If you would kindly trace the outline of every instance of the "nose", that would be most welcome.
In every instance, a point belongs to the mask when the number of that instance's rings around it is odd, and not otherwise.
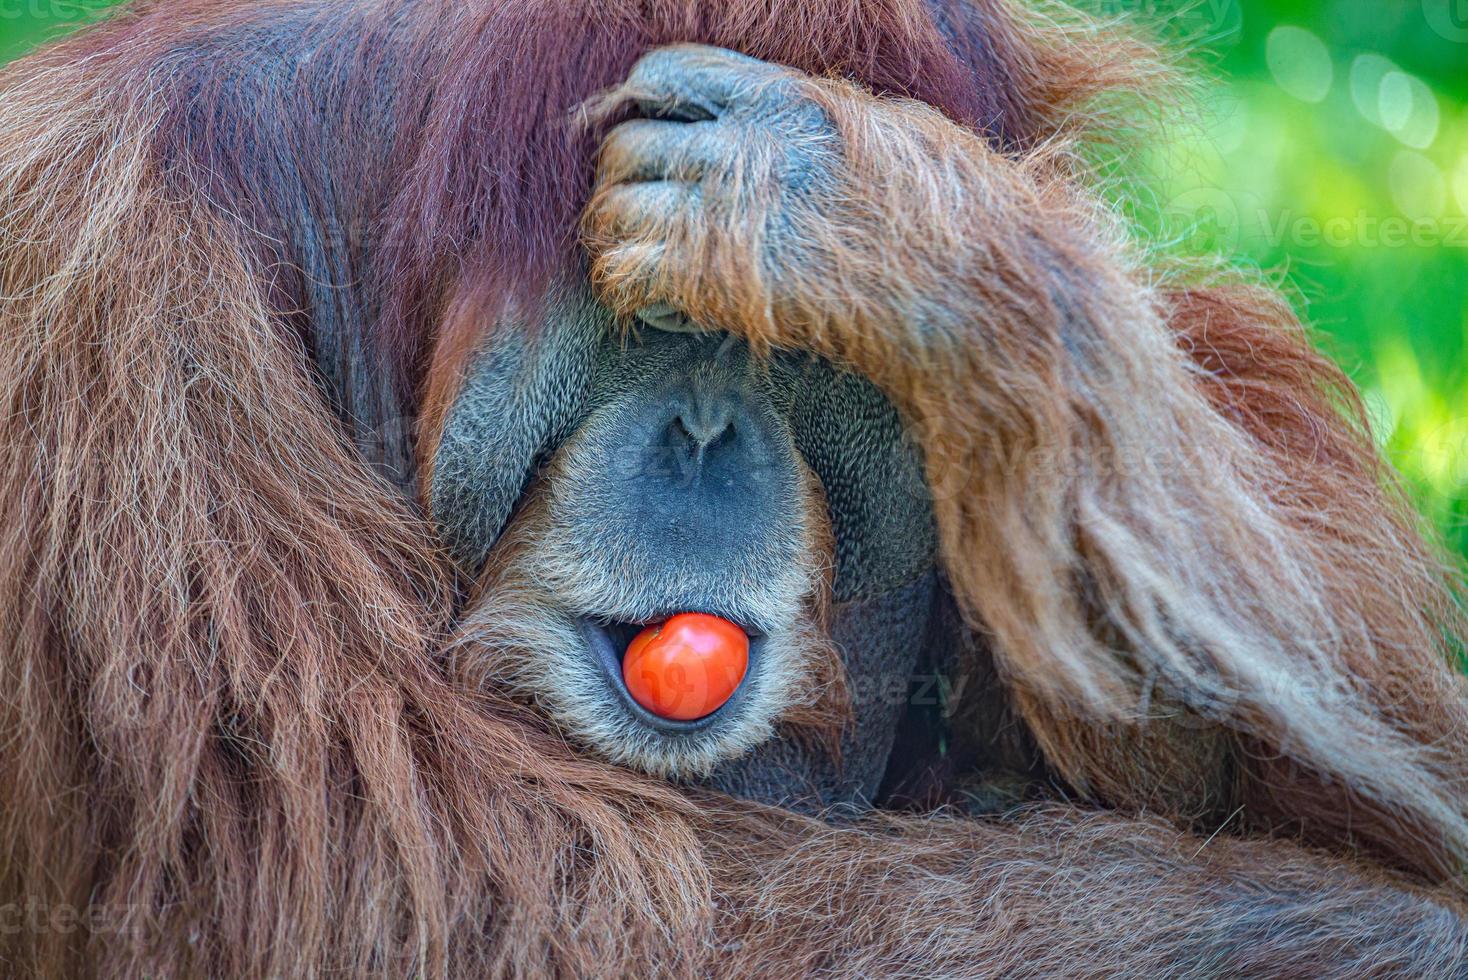
[[[741,408],[729,394],[692,391],[676,407],[667,432],[669,446],[682,450],[695,460],[701,460],[709,455],[735,450],[739,435],[737,419]]]
[[[764,373],[752,362],[747,348],[729,338],[650,331],[637,348],[628,349],[624,363],[638,368],[620,415],[626,426],[616,438],[626,447],[613,465],[630,479],[647,481],[647,491],[674,486],[684,507],[692,495],[740,486],[752,494],[757,487],[776,479],[771,470],[789,468],[790,435],[783,427]]]
[[[638,588],[677,598],[672,609],[706,581],[713,596],[729,588],[718,569],[769,570],[772,542],[795,547],[805,500],[802,469],[788,421],[788,410],[778,378],[751,360],[746,348],[723,338],[649,330],[633,345],[613,347],[602,369],[617,388],[572,443],[567,468],[576,482],[563,477],[557,499],[567,508],[563,513],[585,513],[587,526],[603,529],[608,558],[628,575],[650,570]],[[780,551],[794,561],[797,553]]]

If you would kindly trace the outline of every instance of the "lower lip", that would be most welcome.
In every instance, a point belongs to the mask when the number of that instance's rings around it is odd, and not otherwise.
[[[622,657],[611,636],[605,629],[586,619],[577,620],[577,628],[601,668],[606,682],[616,693],[625,710],[642,724],[665,735],[682,736],[697,734],[716,726],[721,719],[732,716],[740,710],[751,676],[755,673],[764,638],[755,634],[750,637],[749,660],[744,679],[735,689],[729,699],[711,714],[693,720],[683,721],[663,718],[650,712],[635,701],[626,688],[622,673]]]

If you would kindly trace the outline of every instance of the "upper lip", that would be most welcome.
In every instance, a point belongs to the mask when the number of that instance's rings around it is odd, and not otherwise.
[[[612,631],[624,632],[638,628],[633,624],[607,624],[588,617],[578,617],[577,627],[603,674],[607,684],[630,715],[648,728],[669,736],[690,736],[710,730],[740,711],[748,689],[750,677],[757,668],[759,651],[764,639],[762,635],[750,631],[750,663],[744,679],[725,703],[708,715],[696,719],[685,721],[664,718],[654,714],[638,703],[627,690],[622,671],[622,657],[625,644],[619,644]]]

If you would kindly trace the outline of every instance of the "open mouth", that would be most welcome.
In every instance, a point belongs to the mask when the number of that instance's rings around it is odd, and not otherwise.
[[[665,736],[692,736],[715,728],[740,714],[753,686],[752,680],[758,669],[759,657],[765,638],[762,634],[746,631],[749,639],[748,664],[734,690],[723,703],[709,713],[690,720],[680,720],[659,715],[640,704],[628,688],[623,671],[623,660],[632,642],[645,628],[647,624],[599,620],[581,616],[577,621],[577,627],[603,674],[605,682],[631,717],[644,726]]]

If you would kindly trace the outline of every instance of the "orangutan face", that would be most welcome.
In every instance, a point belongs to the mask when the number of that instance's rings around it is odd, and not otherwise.
[[[864,657],[910,671],[927,622],[934,546],[931,511],[916,452],[891,405],[868,381],[814,357],[790,354],[761,359],[728,334],[700,331],[678,316],[653,311],[628,336],[583,287],[565,290],[546,310],[532,347],[518,328],[498,329],[484,345],[447,419],[432,471],[432,507],[462,564],[483,572],[469,615],[477,638],[495,649],[478,668],[545,706],[570,735],[613,759],[662,774],[700,774],[765,740],[783,713],[819,698],[832,625],[821,622],[830,587],[837,635],[843,618],[880,601],[891,625],[850,639]],[[737,624],[751,637],[749,669],[729,700],[705,717],[677,721],[648,712],[629,695],[620,666],[628,644],[643,625],[689,610],[714,614]],[[874,784],[882,774],[877,763],[858,780]]]

